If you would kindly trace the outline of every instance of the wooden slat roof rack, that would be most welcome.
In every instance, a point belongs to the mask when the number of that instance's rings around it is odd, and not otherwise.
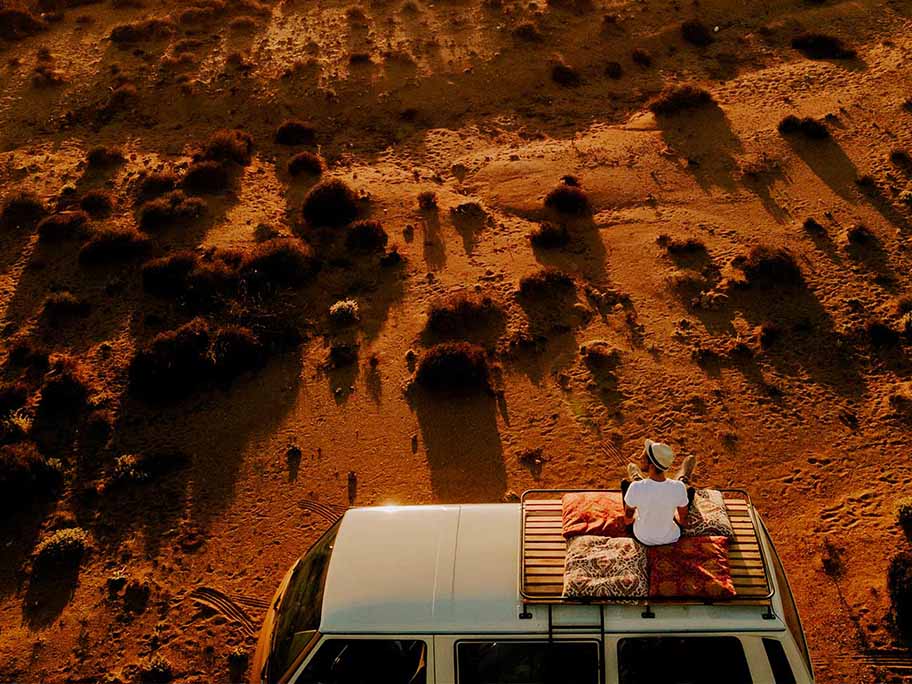
[[[656,598],[633,600],[629,597],[585,598],[563,598],[563,577],[566,552],[566,541],[562,534],[562,496],[572,492],[619,492],[615,490],[570,489],[558,490],[527,490],[522,496],[520,567],[521,596],[526,604],[579,604],[620,603],[698,605],[769,605],[774,591],[769,579],[769,567],[764,548],[758,536],[759,523],[748,494],[741,490],[721,490],[735,533],[729,549],[729,558],[736,595],[730,599]]]

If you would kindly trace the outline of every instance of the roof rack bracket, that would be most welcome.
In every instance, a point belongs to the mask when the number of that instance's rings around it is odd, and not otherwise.
[[[654,619],[656,616],[654,612],[652,611],[651,606],[647,603],[645,606],[645,610],[641,613],[641,617],[645,619]]]

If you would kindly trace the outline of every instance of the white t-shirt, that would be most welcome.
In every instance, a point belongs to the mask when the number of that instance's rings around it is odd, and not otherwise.
[[[632,482],[627,490],[624,500],[627,505],[636,508],[636,516],[633,527],[635,537],[642,543],[650,546],[673,543],[680,538],[680,528],[675,522],[675,513],[677,508],[688,504],[687,487],[682,481],[671,479],[660,481],[646,479]]]

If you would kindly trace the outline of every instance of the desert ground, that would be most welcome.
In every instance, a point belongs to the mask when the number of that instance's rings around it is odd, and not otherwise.
[[[820,683],[900,681],[911,669],[887,580],[891,559],[911,549],[896,512],[912,481],[912,3],[900,0],[772,0],[768,2],[633,0],[198,0],[0,0],[0,410],[3,414],[0,484],[0,682],[244,682],[259,620],[285,570],[348,505],[510,501],[529,488],[616,487],[626,462],[652,436],[697,457],[700,484],[746,489],[762,514],[789,573]]]

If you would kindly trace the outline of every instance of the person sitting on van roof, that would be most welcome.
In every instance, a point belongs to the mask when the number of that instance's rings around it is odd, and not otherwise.
[[[693,501],[694,489],[687,485],[695,467],[695,458],[691,456],[686,457],[674,478],[667,477],[666,472],[673,463],[675,456],[670,446],[646,438],[640,467],[632,463],[628,464],[628,479],[622,480],[621,486],[625,507],[625,521],[632,536],[645,545],[651,546],[674,543],[680,538],[682,527],[687,517],[689,504]]]

